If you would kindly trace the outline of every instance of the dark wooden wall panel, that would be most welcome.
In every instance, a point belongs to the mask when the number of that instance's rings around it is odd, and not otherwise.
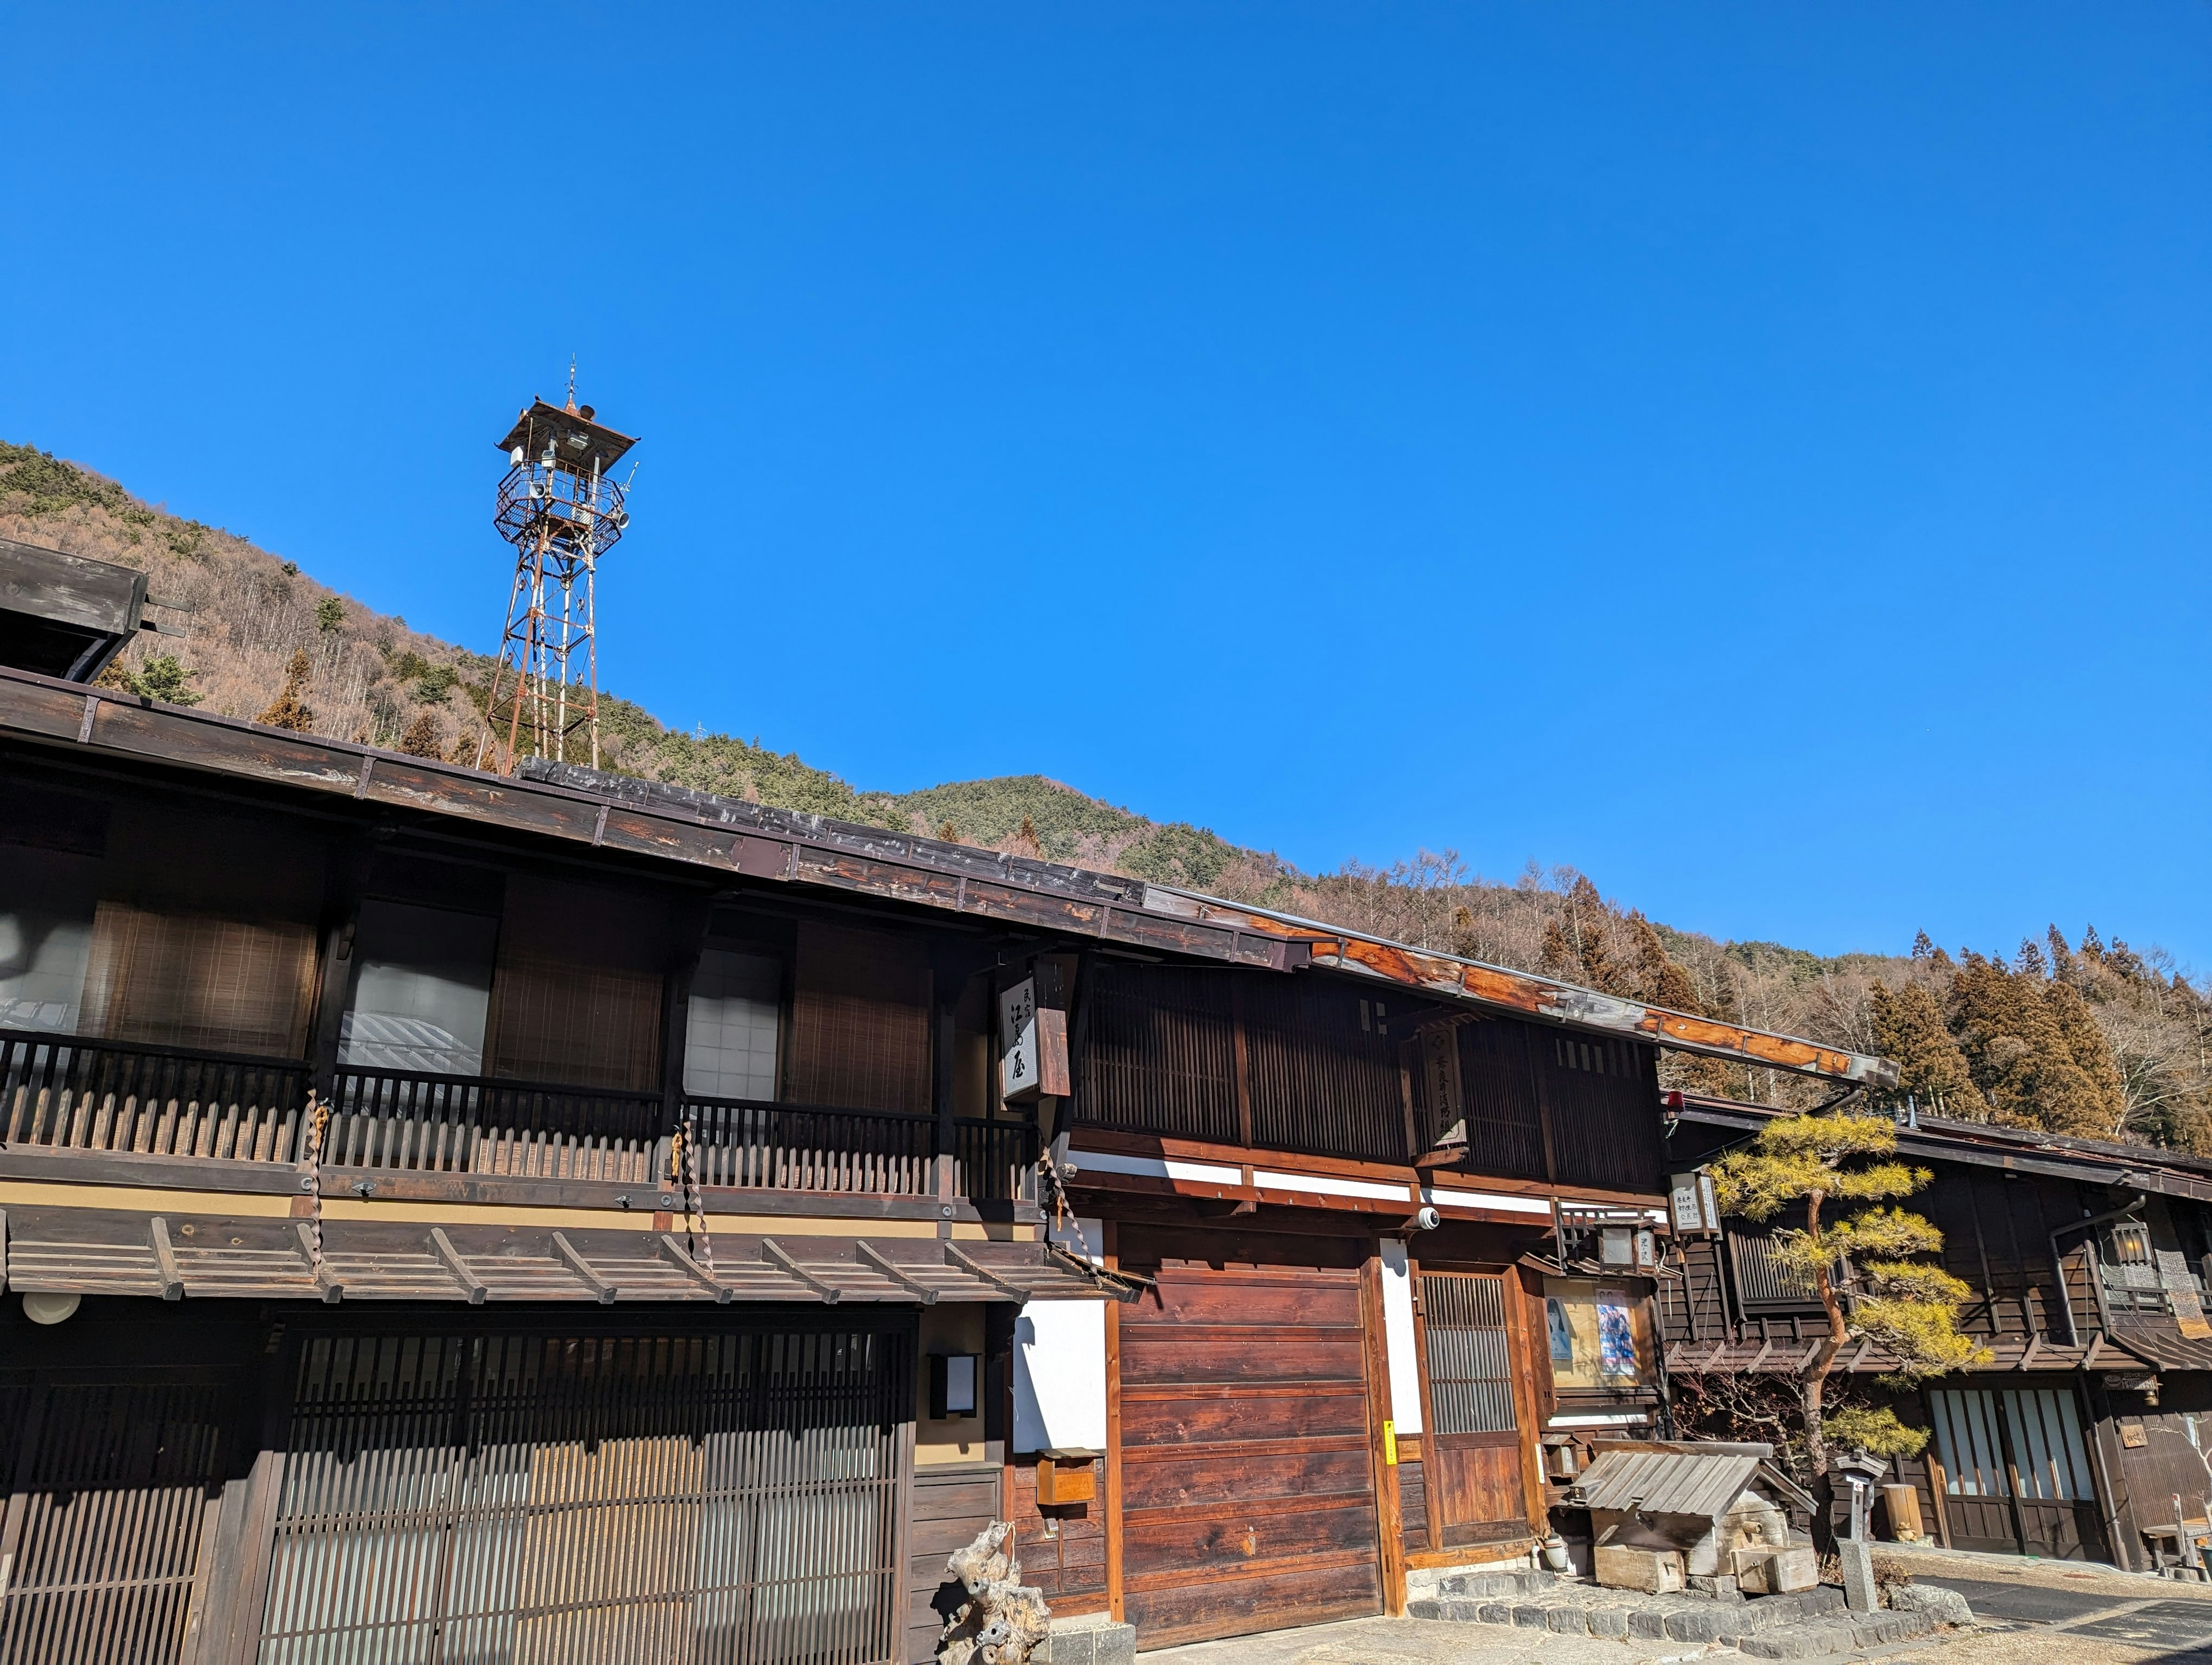
[[[1121,1130],[1234,1144],[1239,1139],[1231,997],[1228,975],[1208,970],[1144,967],[1102,961],[1089,973],[1078,1114],[1086,1122]]]
[[[1104,1610],[1106,1603],[1104,1462],[1097,1460],[1091,1464],[1097,1496],[1091,1503],[1058,1508],[1051,1512],[1057,1531],[1046,1536],[1046,1517],[1036,1503],[1036,1468],[1033,1462],[1017,1463],[1008,1517],[1015,1526],[1017,1547],[1024,1582],[1042,1589],[1054,1613],[1070,1614]]]
[[[1410,1159],[1397,1045],[1411,1035],[1402,1021],[1394,1039],[1389,1019],[1389,1007],[1405,1006],[1340,983],[1301,979],[1249,978],[1242,989],[1255,1146],[1395,1163]]]
[[[1483,1020],[1459,1025],[1457,1034],[1462,1106],[1468,1152],[1466,1164],[1476,1172],[1522,1179],[1545,1180],[1548,1172],[1540,1109],[1534,1086],[1530,1026],[1504,1020]],[[1428,1129],[1431,1141],[1449,1131],[1443,1124]],[[1438,1125],[1449,1119],[1431,1108],[1431,1121]]]
[[[1002,1467],[993,1463],[915,1468],[908,1543],[909,1571],[905,1658],[913,1665],[933,1661],[944,1619],[963,1599],[960,1585],[946,1577],[946,1559],[1000,1517]]]
[[[1555,1170],[1552,1177],[1558,1182],[1652,1194],[1665,1189],[1656,1048],[1631,1042],[1554,1030],[1531,1035],[1531,1053],[1551,1121]]]
[[[931,980],[926,945],[919,939],[805,922],[799,928],[785,1098],[793,1103],[919,1114],[932,1108],[928,1020]]]

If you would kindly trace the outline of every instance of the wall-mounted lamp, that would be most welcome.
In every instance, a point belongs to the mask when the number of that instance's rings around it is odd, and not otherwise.
[[[61,1324],[74,1315],[80,1308],[82,1298],[79,1293],[45,1291],[27,1291],[21,1295],[25,1316],[31,1322],[48,1326]]]
[[[936,1420],[971,1418],[977,1414],[979,1357],[974,1354],[939,1354],[928,1357],[930,1414]]]

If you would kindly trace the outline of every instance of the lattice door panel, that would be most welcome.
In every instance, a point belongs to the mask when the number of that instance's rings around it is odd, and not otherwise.
[[[1428,1396],[1428,1426],[1424,1437],[1424,1475],[1430,1507],[1441,1542],[1447,1546],[1483,1542],[1525,1531],[1528,1510],[1523,1480],[1523,1461],[1513,1384],[1513,1355],[1508,1303],[1516,1292],[1505,1277],[1494,1274],[1425,1272],[1421,1277],[1420,1328]]]
[[[8,1487],[0,1534],[0,1660],[6,1665],[167,1665],[180,1658],[221,1488],[232,1392],[216,1385],[45,1384],[0,1391],[0,1478]]]
[[[642,1338],[504,1335],[317,1339],[303,1347],[261,1657],[265,1665],[445,1662],[515,1665],[586,1659],[869,1665],[893,1656],[903,1424],[911,1419],[911,1366],[901,1336],[848,1333]]]

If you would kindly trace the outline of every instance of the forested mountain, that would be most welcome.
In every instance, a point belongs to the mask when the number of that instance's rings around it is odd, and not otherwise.
[[[1894,1057],[1923,1109],[2077,1136],[2164,1144],[2212,1154],[2212,1003],[2160,953],[2052,928],[2012,951],[1948,953],[1923,938],[1905,954],[1822,957],[1767,942],[1728,942],[1653,922],[1571,868],[1531,869],[1508,884],[1475,877],[1451,854],[1423,853],[1386,871],[1355,865],[1314,876],[1188,823],[1159,823],[1038,775],[957,782],[905,793],[870,793],[753,740],[671,731],[636,705],[616,698],[603,704],[612,768],[744,799],[1085,865],[1303,912],[1424,946],[1558,975],[1612,993]],[[147,569],[154,594],[180,607],[159,616],[184,636],[141,639],[110,675],[156,697],[416,753],[467,760],[491,662],[331,592],[290,562],[230,532],[167,514],[96,474],[29,447],[0,444],[0,535]],[[1666,1066],[1671,1085],[1778,1102],[1806,1103],[1813,1089],[1796,1079],[1707,1060],[1676,1059]]]

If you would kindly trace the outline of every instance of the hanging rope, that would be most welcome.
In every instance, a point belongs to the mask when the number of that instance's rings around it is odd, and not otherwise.
[[[331,1113],[330,1104],[311,1091],[304,1110],[305,1133],[304,1179],[310,1206],[307,1224],[312,1267],[319,1273],[323,1257],[321,1175],[319,1171]]]
[[[672,1140],[671,1183],[681,1188],[684,1201],[686,1234],[690,1255],[710,1273],[714,1271],[713,1252],[702,1189],[697,1176],[695,1121],[687,1117]]]

